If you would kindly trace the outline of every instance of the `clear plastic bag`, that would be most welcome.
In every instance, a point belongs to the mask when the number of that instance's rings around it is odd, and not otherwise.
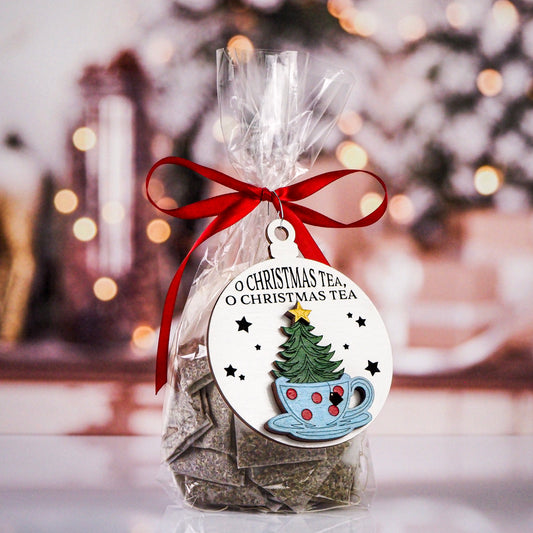
[[[213,380],[207,360],[206,337],[210,315],[219,294],[232,278],[251,266],[268,258],[268,245],[264,235],[267,224],[279,215],[263,201],[253,212],[223,232],[215,249],[208,249],[193,282],[170,354],[162,446],[164,463],[171,473],[174,485],[180,490],[185,502],[200,508],[227,508],[281,512],[300,512],[349,505],[368,506],[372,492],[373,482],[368,445],[364,433],[342,444],[310,449],[297,448],[270,440],[241,423],[225,402]],[[272,190],[292,183],[309,170],[344,106],[353,82],[350,74],[312,60],[306,53],[257,50],[253,52],[221,49],[217,51],[217,72],[220,119],[230,161],[242,180]]]

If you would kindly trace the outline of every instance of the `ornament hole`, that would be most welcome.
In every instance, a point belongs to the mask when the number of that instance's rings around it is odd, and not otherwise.
[[[285,227],[281,226],[277,226],[276,228],[275,226],[274,234],[277,240],[280,241],[284,241],[288,240],[289,236],[289,232],[288,231]]]
[[[353,408],[360,404],[365,400],[366,396],[365,390],[359,387],[356,387],[353,394],[352,395],[349,402],[349,408]]]

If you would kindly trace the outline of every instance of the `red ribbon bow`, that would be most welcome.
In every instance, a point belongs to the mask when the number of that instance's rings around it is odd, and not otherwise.
[[[273,191],[243,182],[211,168],[202,166],[185,159],[177,157],[166,157],[155,163],[150,170],[146,179],[146,194],[152,205],[165,214],[182,219],[195,219],[207,217],[215,217],[196,241],[179,267],[170,284],[163,309],[156,361],[156,394],[166,382],[169,340],[172,318],[183,271],[192,253],[198,246],[210,237],[234,224],[252,211],[263,201],[271,202],[295,228],[296,235],[295,240],[301,253],[307,258],[316,260],[328,265],[328,262],[304,224],[333,228],[351,228],[368,226],[379,220],[385,212],[387,205],[387,192],[385,184],[381,178],[370,171],[349,169],[327,172],[286,187],[281,187]],[[371,176],[379,182],[384,191],[384,198],[378,207],[372,212],[359,220],[349,223],[341,223],[309,208],[294,203],[310,196],[339,179],[354,172],[362,172]],[[155,170],[165,164],[173,164],[191,169],[206,178],[236,191],[199,201],[185,206],[173,209],[164,209],[158,206],[149,193],[149,182]]]

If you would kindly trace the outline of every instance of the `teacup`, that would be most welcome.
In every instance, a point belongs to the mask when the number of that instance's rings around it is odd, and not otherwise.
[[[308,427],[322,428],[336,425],[345,415],[350,417],[358,415],[364,412],[372,405],[374,398],[374,390],[372,384],[364,377],[351,377],[345,373],[340,379],[325,382],[313,383],[290,383],[286,377],[278,377],[275,382],[276,391],[279,402],[286,411]],[[356,390],[364,392],[362,401],[354,407],[349,407],[350,399]]]

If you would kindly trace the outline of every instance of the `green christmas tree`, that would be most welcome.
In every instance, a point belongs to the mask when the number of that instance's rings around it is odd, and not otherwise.
[[[323,337],[312,334],[314,327],[310,324],[308,316],[311,311],[302,308],[300,302],[297,302],[297,307],[289,311],[293,316],[293,325],[286,327],[282,327],[283,332],[290,338],[282,345],[283,350],[279,354],[285,361],[274,361],[278,370],[272,371],[276,378],[285,377],[292,383],[315,383],[341,379],[345,369],[337,370],[342,361],[330,361],[335,352],[331,350],[331,344],[324,346],[318,346]]]

